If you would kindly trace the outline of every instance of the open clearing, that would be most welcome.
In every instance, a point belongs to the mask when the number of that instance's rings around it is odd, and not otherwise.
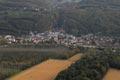
[[[120,70],[112,69],[110,69],[107,74],[103,79],[104,80],[120,80]]]
[[[32,68],[25,71],[21,73],[16,76],[9,79],[7,80],[54,80],[58,73],[61,72],[61,71],[66,69],[72,64],[81,58],[82,54],[77,54],[71,58],[67,60],[60,60],[50,59],[40,64],[33,67]]]

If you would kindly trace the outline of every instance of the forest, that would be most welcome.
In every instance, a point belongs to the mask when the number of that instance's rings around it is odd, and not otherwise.
[[[120,69],[120,52],[119,50],[115,52],[110,51],[106,50],[108,51],[96,52],[95,51],[93,55],[93,52],[91,55],[91,51],[86,54],[86,55],[82,57],[82,59],[78,61],[70,67],[67,69],[59,73],[55,80],[102,80],[109,68]]]
[[[35,1],[29,0],[18,0],[17,2],[14,0],[0,0],[0,34],[4,35],[8,34],[15,35],[24,35],[29,34],[30,30],[31,31],[43,32],[52,29],[63,29],[68,33],[75,34],[73,35],[80,36],[86,34],[92,33],[98,35],[116,36],[120,36],[120,26],[119,28],[120,22],[120,1],[118,0],[83,0],[79,2],[73,3],[75,2],[66,2],[62,4],[59,2],[64,0],[33,0]]]

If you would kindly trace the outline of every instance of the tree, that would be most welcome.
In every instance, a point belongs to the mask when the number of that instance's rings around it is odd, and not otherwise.
[[[6,39],[2,38],[0,40],[0,45],[7,45],[8,44]]]

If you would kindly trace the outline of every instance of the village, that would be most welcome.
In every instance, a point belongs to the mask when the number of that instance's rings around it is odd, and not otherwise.
[[[91,48],[104,48],[108,47],[113,48],[117,49],[115,48],[120,48],[120,37],[115,37],[101,36],[97,36],[92,34],[84,35],[80,37],[77,37],[73,35],[67,33],[63,30],[55,30],[57,31],[53,30],[54,31],[50,30],[52,31],[47,31],[43,33],[36,33],[36,34],[32,32],[28,33],[30,34],[25,36],[20,36],[14,37],[16,36],[10,35],[0,36],[0,38],[3,38],[8,42],[6,43],[10,45],[15,44],[26,44],[26,45],[30,43],[36,44],[45,43],[49,43],[57,45],[61,45],[61,44],[67,47],[71,46],[75,47],[79,46]]]

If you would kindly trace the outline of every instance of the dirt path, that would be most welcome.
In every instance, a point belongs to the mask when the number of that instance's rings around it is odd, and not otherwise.
[[[120,80],[120,70],[112,69],[110,69],[107,74],[103,79],[104,80]]]
[[[25,71],[14,77],[10,79],[7,80],[54,80],[54,79],[57,75],[57,74],[63,70],[67,69],[71,64],[75,62],[81,58],[82,54],[78,54],[76,55],[71,58],[67,60],[59,60],[51,59],[44,62],[38,65],[37,65],[32,68]]]

